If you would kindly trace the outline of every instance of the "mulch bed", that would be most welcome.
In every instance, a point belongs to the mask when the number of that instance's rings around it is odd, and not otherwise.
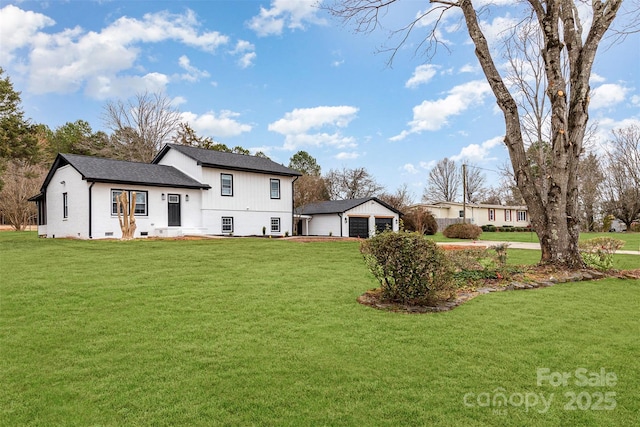
[[[534,289],[553,286],[559,283],[563,283],[590,280],[596,280],[608,277],[614,277],[622,279],[633,279],[640,280],[640,269],[632,270],[616,271],[605,273],[599,271],[586,269],[577,271],[561,270],[546,266],[534,266],[519,274],[507,281],[503,280],[487,281],[483,286],[473,290],[459,290],[453,300],[440,303],[434,306],[423,306],[383,301],[380,288],[369,290],[357,298],[358,303],[377,309],[402,313],[427,313],[449,311],[469,300],[481,295],[494,292]]]

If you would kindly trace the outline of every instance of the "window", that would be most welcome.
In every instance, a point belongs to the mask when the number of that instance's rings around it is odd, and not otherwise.
[[[495,221],[495,209],[489,209],[488,212],[488,217],[489,221]]]
[[[221,195],[224,196],[233,196],[233,175],[229,174],[221,174]]]
[[[464,212],[463,210],[459,210],[459,216],[460,218],[464,218]]]
[[[42,197],[44,198],[40,199],[37,203],[38,211],[38,225],[45,225],[47,224],[46,217],[46,198]]]
[[[65,193],[63,193],[63,218],[68,218],[68,195],[65,191]]]
[[[147,216],[148,200],[148,195],[146,191],[126,190],[111,190],[111,215],[118,215],[118,204],[117,199],[123,192],[127,194],[127,199],[129,203],[131,203],[132,193],[136,192],[136,198],[135,202],[134,215],[139,216]],[[129,213],[121,212],[121,214],[127,214]]]
[[[147,213],[147,193],[145,192],[136,192],[136,196],[134,214],[137,215],[146,215]]]
[[[506,211],[505,209],[505,220],[506,222],[510,222],[512,221],[511,216],[511,210],[507,209]]]
[[[527,222],[527,211],[525,211],[519,210],[521,211],[517,211],[517,221]]]
[[[233,231],[233,217],[222,217],[222,233],[232,233]]]
[[[280,232],[280,218],[271,218],[271,232]]]
[[[280,199],[280,180],[278,179],[271,179],[270,182],[270,195],[271,199]]]

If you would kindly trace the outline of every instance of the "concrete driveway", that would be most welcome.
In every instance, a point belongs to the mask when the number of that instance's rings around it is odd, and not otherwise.
[[[507,244],[509,248],[515,249],[519,249],[540,250],[540,244],[536,242],[511,242],[491,241],[477,240],[475,241],[445,242],[438,242],[438,244],[443,245],[470,246],[470,247],[477,246],[489,247],[502,244]],[[617,250],[616,254],[640,255],[640,251],[622,250]]]

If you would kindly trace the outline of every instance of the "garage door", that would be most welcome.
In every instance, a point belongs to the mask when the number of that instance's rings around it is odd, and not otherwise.
[[[368,218],[354,217],[349,217],[349,237],[356,237],[367,238],[369,237],[368,222]]]
[[[375,218],[375,221],[376,233],[380,233],[388,229],[393,231],[393,219],[391,218]]]

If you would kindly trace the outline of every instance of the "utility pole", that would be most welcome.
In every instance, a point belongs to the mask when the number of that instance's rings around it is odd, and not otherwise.
[[[466,170],[466,164],[462,164],[463,185],[463,223],[466,224],[466,186],[467,188],[466,179],[466,175],[467,177]]]

